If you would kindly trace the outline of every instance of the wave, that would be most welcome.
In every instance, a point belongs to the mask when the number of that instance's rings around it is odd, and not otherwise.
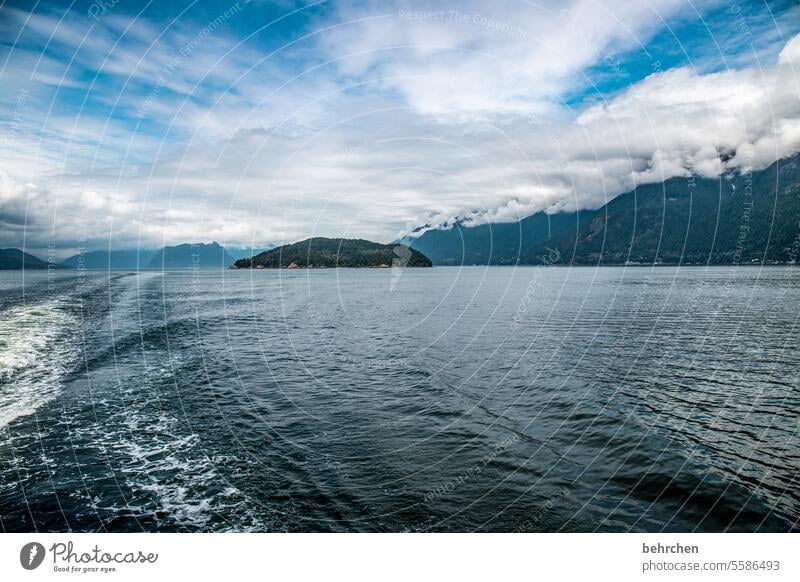
[[[78,322],[64,298],[11,308],[0,314],[0,430],[18,418],[32,414],[40,407],[54,398],[59,394],[64,376],[69,372],[79,350],[75,342],[66,340]]]

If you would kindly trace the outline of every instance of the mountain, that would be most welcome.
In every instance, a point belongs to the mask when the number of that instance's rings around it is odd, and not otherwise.
[[[110,251],[102,250],[85,252],[74,255],[63,261],[62,265],[69,268],[82,268],[94,270],[125,269],[134,269],[143,268],[148,265],[155,254],[154,250],[126,250]]]
[[[624,264],[628,262],[648,264],[719,264],[780,263],[792,261],[796,257],[800,233],[800,155],[777,162],[762,171],[724,176],[716,180],[696,178],[674,178],[663,183],[646,185],[613,200],[571,233],[531,247],[523,258],[526,263],[537,263],[551,249],[557,249],[561,263],[594,264]]]
[[[320,268],[343,267],[432,267],[431,261],[421,253],[402,244],[386,245],[358,239],[311,238],[300,242],[279,247],[259,254],[251,258],[238,260],[234,264],[234,268]]]
[[[578,216],[565,214],[561,218],[574,221],[573,226],[565,230],[551,229],[550,235],[533,242],[523,237],[518,249],[497,244],[492,248],[484,232],[462,228],[454,234],[463,238],[467,249],[479,249],[464,255],[464,264],[538,264],[544,262],[566,264],[750,264],[791,262],[796,259],[800,241],[800,154],[756,172],[724,175],[718,179],[674,178],[662,183],[643,185],[614,199],[599,210],[583,212]],[[410,242],[411,246],[449,262],[454,258],[451,239],[439,249],[431,248],[438,239],[429,232]],[[544,221],[546,216],[540,213],[511,225],[492,225],[495,232],[525,232],[522,223],[536,219]],[[548,220],[562,224],[558,215],[551,215]],[[481,262],[470,260],[477,255]]]
[[[240,259],[249,258],[256,255],[276,248],[276,245],[269,243],[258,247],[232,247],[226,246],[225,249],[232,258],[237,260]]]
[[[166,246],[156,252],[148,264],[146,268],[157,269],[196,268],[217,268],[226,267],[233,263],[234,259],[226,252],[225,248],[215,242],[209,244],[203,243],[186,243],[175,246]]]
[[[29,269],[33,269],[38,270],[52,268],[60,268],[58,265],[45,261],[16,248],[0,249],[0,270]]]
[[[437,265],[512,265],[518,262],[521,254],[533,244],[545,240],[574,228],[591,213],[587,212],[547,214],[540,212],[516,222],[487,224],[471,227],[458,223],[448,230],[429,230],[417,238],[409,235],[400,241],[423,253]]]

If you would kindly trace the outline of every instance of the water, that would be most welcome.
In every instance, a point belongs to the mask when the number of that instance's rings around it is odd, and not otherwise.
[[[800,270],[785,268],[471,268],[462,269],[101,273],[0,273],[0,526],[7,531],[783,531],[799,529],[800,495],[798,307],[800,303]]]

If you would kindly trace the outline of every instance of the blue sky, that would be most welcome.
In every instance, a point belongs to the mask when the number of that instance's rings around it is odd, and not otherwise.
[[[99,0],[70,3],[4,3],[0,15],[0,246],[55,247],[64,255],[77,249],[155,247],[168,243],[215,240],[234,246],[298,240],[310,236],[347,236],[390,241],[418,225],[514,220],[534,212],[595,208],[635,185],[693,172],[705,176],[763,166],[800,150],[800,82],[800,5],[795,2],[686,1],[440,2],[155,2]]]

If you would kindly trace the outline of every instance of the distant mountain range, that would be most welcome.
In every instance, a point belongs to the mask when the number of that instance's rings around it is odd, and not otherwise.
[[[470,265],[511,265],[519,263],[522,253],[534,244],[574,229],[591,213],[561,213],[550,215],[538,213],[513,223],[494,223],[471,227],[458,223],[449,229],[429,230],[417,238],[410,236],[403,238],[400,242],[420,251],[432,260],[435,265],[443,266]]]
[[[592,265],[647,264],[741,264],[786,263],[797,259],[800,240],[800,154],[777,162],[764,170],[747,174],[725,175],[718,179],[676,178],[657,184],[647,184],[617,197],[598,210],[555,214],[537,213],[518,222],[467,227],[459,224],[448,230],[430,230],[417,237],[406,237],[403,242],[424,253],[437,265],[502,265],[551,263]]]
[[[216,242],[211,243],[187,243],[171,246],[166,246],[159,250],[149,249],[119,250],[110,251],[104,250],[90,251],[73,255],[60,264],[70,268],[82,268],[94,270],[139,269],[207,268],[226,267],[230,265],[237,259],[251,256],[276,247],[271,243],[257,248],[245,247],[224,247]]]
[[[0,270],[31,269],[38,270],[52,268],[63,268],[58,265],[47,262],[19,249],[13,248],[0,249]]]
[[[234,268],[326,268],[345,267],[352,268],[380,267],[387,268],[395,266],[408,267],[432,267],[431,261],[421,253],[401,244],[382,244],[360,239],[335,239],[318,237],[283,246],[259,254],[251,258],[238,260],[233,264]]]
[[[151,269],[202,268],[215,267],[219,269],[233,264],[234,260],[224,247],[215,242],[209,244],[201,243],[186,243],[175,246],[166,246],[156,252],[149,262],[147,267]]]
[[[107,251],[103,250],[91,251],[74,255],[61,263],[66,267],[71,268],[83,268],[95,270],[122,269],[133,269],[144,268],[148,266],[156,251],[143,249],[141,250],[129,250]]]
[[[172,246],[166,246],[159,250],[149,249],[119,250],[100,250],[83,252],[72,256],[58,264],[52,264],[15,248],[0,249],[0,269],[38,269],[57,268],[99,270],[178,269],[183,268],[219,268],[231,266],[236,259],[252,256],[274,248],[275,245],[267,244],[257,248],[245,247],[236,247],[226,248],[213,241],[213,243],[188,243]]]
[[[454,265],[518,265],[547,263],[587,265],[656,264],[782,264],[796,261],[800,247],[800,155],[794,155],[755,173],[722,175],[719,179],[675,178],[656,184],[646,184],[615,198],[600,209],[549,215],[541,212],[512,223],[497,223],[471,227],[459,223],[449,229],[434,229],[406,237],[391,246],[363,240],[315,238],[276,248],[272,244],[260,248],[238,247],[227,249],[216,242],[166,246],[159,250],[93,251],[76,255],[63,262],[63,267],[95,269],[130,269],[219,268],[233,265],[237,268],[354,267]],[[44,269],[56,266],[18,249],[0,249],[0,269]]]

